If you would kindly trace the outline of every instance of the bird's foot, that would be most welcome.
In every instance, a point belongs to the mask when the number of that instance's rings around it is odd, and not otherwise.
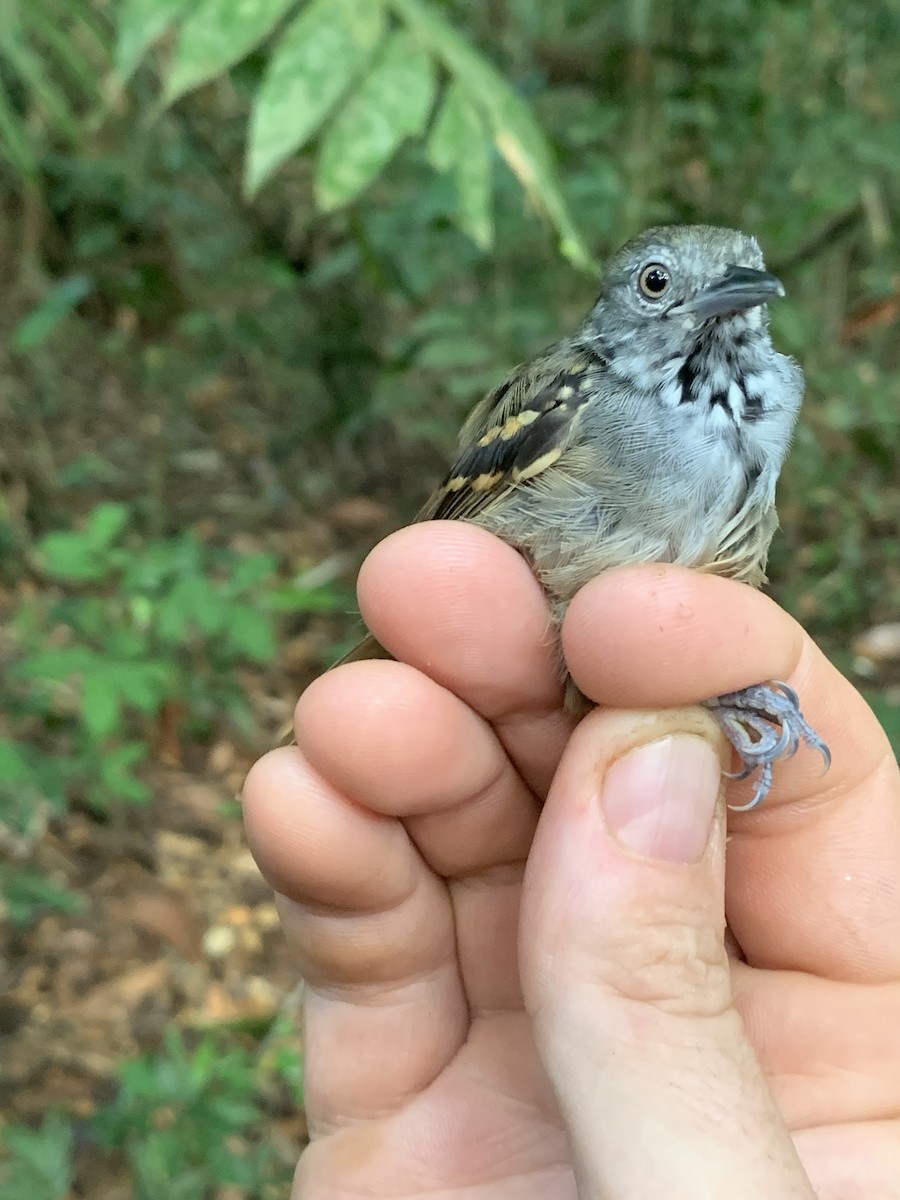
[[[732,807],[734,811],[749,811],[764,801],[771,787],[774,762],[794,756],[802,742],[819,752],[823,756],[826,771],[831,764],[831,754],[826,744],[807,722],[800,711],[798,694],[784,682],[773,681],[726,694],[704,702],[742,760],[743,769],[727,777],[743,780],[758,770],[759,775],[754,795],[746,805]]]

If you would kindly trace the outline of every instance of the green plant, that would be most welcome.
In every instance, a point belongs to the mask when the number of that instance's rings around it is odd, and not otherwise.
[[[33,920],[36,914],[50,909],[68,913],[79,913],[86,907],[82,897],[49,879],[40,869],[26,865],[0,862],[0,914],[19,926],[27,925]]]
[[[88,0],[4,0],[0,13],[4,37],[0,41],[0,153],[20,179],[35,180],[44,154],[59,145],[78,146],[85,125],[102,106],[101,81],[109,60],[111,32],[99,6]]]
[[[23,1125],[10,1125],[0,1128],[0,1189],[5,1200],[63,1200],[71,1194],[73,1137],[70,1124],[60,1114],[49,1114],[37,1130]]]
[[[204,1200],[215,1195],[218,1186],[231,1184],[241,1188],[249,1200],[277,1195],[276,1188],[289,1180],[290,1166],[279,1161],[266,1134],[258,1099],[259,1076],[254,1054],[235,1044],[208,1036],[191,1052],[176,1031],[168,1031],[163,1052],[123,1064],[118,1098],[93,1120],[93,1132],[104,1146],[124,1152],[130,1165],[138,1200],[153,1200],[162,1195],[177,1200]]]
[[[10,680],[18,685],[17,705],[74,740],[74,758],[82,765],[86,799],[100,808],[116,800],[141,801],[148,795],[133,771],[147,749],[141,733],[167,702],[179,702],[188,723],[196,732],[225,715],[247,730],[248,707],[235,673],[241,662],[267,664],[276,652],[276,619],[281,612],[326,609],[338,600],[327,592],[305,592],[280,579],[275,558],[267,554],[240,554],[207,545],[189,531],[175,538],[128,542],[125,531],[131,514],[120,504],[98,506],[81,529],[51,532],[35,544],[34,563],[44,576],[62,587],[22,605],[13,622],[16,650],[8,669]]]
[[[493,152],[499,152],[533,203],[556,226],[564,255],[586,267],[591,261],[560,190],[550,148],[528,105],[488,60],[447,20],[433,0],[311,0],[301,7],[293,0],[261,0],[250,9],[238,0],[203,0],[197,5],[171,0],[162,8],[142,0],[132,0],[120,8],[117,59],[121,75],[126,78],[169,25],[177,26],[176,42],[166,74],[163,99],[167,105],[232,68],[264,43],[269,51],[263,75],[253,94],[244,183],[251,196],[290,157],[320,132],[315,165],[315,192],[319,207],[326,212],[356,201],[407,139],[424,133],[441,95],[429,138],[431,164],[452,178],[457,194],[456,221],[484,249],[493,242],[492,193]]]
[[[274,1148],[266,1104],[274,1089],[285,1091],[298,1103],[301,1072],[295,1029],[278,1019],[260,1048],[224,1032],[203,1039],[190,1049],[180,1034],[170,1027],[160,1051],[121,1064],[117,1093],[82,1130],[82,1139],[95,1154],[98,1144],[109,1153],[109,1165],[130,1182],[137,1200],[212,1200],[226,1184],[240,1188],[244,1200],[277,1200],[290,1178],[293,1163],[283,1160]],[[74,1192],[88,1191],[91,1155],[75,1156],[72,1121],[63,1114],[52,1113],[36,1128],[18,1124],[0,1127],[0,1192],[5,1200],[64,1200]]]
[[[124,505],[99,504],[80,529],[53,530],[35,543],[32,566],[50,586],[20,604],[13,616],[5,672],[7,683],[6,715],[12,735],[0,741],[0,823],[19,844],[22,857],[38,841],[48,821],[62,817],[74,796],[98,810],[150,799],[141,771],[156,720],[167,704],[180,714],[182,727],[198,738],[224,719],[249,736],[252,732],[249,706],[238,673],[242,664],[267,664],[275,657],[277,625],[283,614],[328,610],[341,603],[340,595],[326,588],[308,589],[282,577],[274,555],[235,552],[205,544],[190,531],[173,538],[143,540],[129,534],[130,512]],[[4,867],[7,913],[20,922],[42,906],[72,907],[68,893],[21,865]],[[36,748],[45,738],[54,746],[52,755]]]

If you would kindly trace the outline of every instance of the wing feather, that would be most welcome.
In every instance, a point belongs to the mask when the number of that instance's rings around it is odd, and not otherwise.
[[[443,482],[420,512],[417,519],[471,519],[514,487],[521,486],[542,473],[560,459],[572,439],[580,413],[596,386],[595,376],[604,361],[589,353],[567,354],[559,346],[515,372],[478,404],[464,425],[460,437],[460,452]]]

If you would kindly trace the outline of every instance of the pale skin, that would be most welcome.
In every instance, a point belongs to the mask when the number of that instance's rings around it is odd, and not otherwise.
[[[580,689],[604,706],[574,731],[562,707],[543,595],[520,556],[482,530],[449,521],[403,529],[374,550],[360,575],[360,603],[368,626],[399,661],[353,663],[322,676],[302,697],[296,715],[298,746],[276,750],[256,764],[246,784],[245,813],[252,849],[274,889],[307,991],[304,1043],[311,1144],[300,1160],[293,1195],[304,1200],[572,1200],[751,1200],[900,1200],[900,774],[884,733],[862,699],[796,624],[769,599],[741,584],[672,567],[621,568],[590,583],[574,599],[563,630],[565,656]],[[726,815],[724,805],[749,798],[751,783],[730,783],[716,803],[720,738],[697,701],[773,677],[790,683],[834,755],[829,774],[807,749],[777,768],[773,792],[759,811]],[[670,759],[669,785],[688,798],[692,824],[656,822],[640,855],[624,845],[657,794],[626,752],[647,743],[687,754]]]

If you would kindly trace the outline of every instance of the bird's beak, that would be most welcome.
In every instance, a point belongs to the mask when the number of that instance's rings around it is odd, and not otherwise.
[[[667,315],[676,316],[689,314],[703,321],[709,318],[734,314],[766,303],[770,300],[784,296],[785,290],[780,280],[768,272],[738,265],[729,265],[721,277],[700,291],[692,299],[670,309]]]

